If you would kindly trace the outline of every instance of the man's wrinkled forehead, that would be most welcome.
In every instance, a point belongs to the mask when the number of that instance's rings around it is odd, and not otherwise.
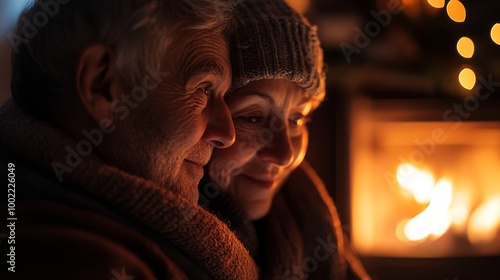
[[[208,74],[210,74],[216,76],[224,77],[229,74],[227,73],[229,69],[228,69],[216,61],[214,60],[208,60],[204,62],[193,67],[189,73],[187,73],[188,75],[193,76]]]
[[[193,33],[178,48],[179,52],[177,52],[181,71],[181,76],[186,80],[193,76],[206,75],[210,75],[218,77],[225,83],[230,83],[231,76],[231,72],[229,60],[229,53],[227,44],[222,36],[214,36],[205,33],[199,34]]]

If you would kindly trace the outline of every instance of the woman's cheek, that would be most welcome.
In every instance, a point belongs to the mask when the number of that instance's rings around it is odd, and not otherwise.
[[[248,145],[248,142],[243,140],[237,134],[236,142],[231,147],[224,149],[214,149],[211,162],[209,164],[209,175],[211,179],[218,183],[221,187],[226,188],[231,184],[233,177],[241,173],[243,166],[251,160],[251,158],[255,155],[256,151],[252,146]]]
[[[300,165],[304,159],[307,151],[308,145],[308,133],[307,129],[304,129],[304,131],[300,136],[292,138],[291,140],[292,146],[292,148],[294,152],[294,160],[292,164],[289,168],[290,169],[294,169]]]
[[[255,156],[256,152],[260,149],[261,145],[258,141],[257,133],[247,131],[240,128],[236,128],[236,139],[234,144],[230,148],[232,156],[236,161],[240,162],[240,166],[245,165],[249,160]]]
[[[231,179],[231,175],[233,172],[233,168],[231,162],[227,161],[222,155],[214,153],[213,157],[209,164],[208,172],[209,172],[208,176],[223,189],[227,189],[230,183]]]

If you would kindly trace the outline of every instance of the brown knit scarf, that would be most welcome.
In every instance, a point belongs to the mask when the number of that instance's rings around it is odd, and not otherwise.
[[[93,154],[83,158],[82,163],[71,172],[64,175],[64,181],[70,185],[75,186],[95,195],[120,210],[134,217],[145,225],[160,233],[161,235],[187,254],[197,263],[204,268],[215,279],[257,279],[257,269],[247,250],[226,225],[219,220],[212,214],[165,189],[147,180],[124,172],[112,166],[106,164]],[[65,147],[69,146],[76,150],[77,143],[62,131],[44,122],[39,121],[25,114],[9,101],[0,110],[0,132],[1,142],[12,151],[21,155],[31,162],[44,169],[48,172],[52,172],[51,163],[56,161],[64,164],[66,153]]]

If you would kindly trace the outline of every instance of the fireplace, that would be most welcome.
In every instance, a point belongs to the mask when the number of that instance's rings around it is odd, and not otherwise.
[[[391,99],[359,97],[349,99],[347,137],[349,170],[348,175],[351,240],[367,266],[368,271],[378,279],[500,279],[500,103],[498,99],[444,98]]]

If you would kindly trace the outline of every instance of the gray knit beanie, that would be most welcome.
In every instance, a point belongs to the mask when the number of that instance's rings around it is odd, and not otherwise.
[[[311,25],[306,18],[300,15],[286,3],[282,0],[241,0],[235,8],[233,27],[229,34],[230,53],[233,75],[232,90],[236,90],[254,81],[265,79],[287,79],[295,82],[309,93],[314,100],[322,101],[325,95],[325,75],[323,61],[323,54],[317,34],[317,27]]]

